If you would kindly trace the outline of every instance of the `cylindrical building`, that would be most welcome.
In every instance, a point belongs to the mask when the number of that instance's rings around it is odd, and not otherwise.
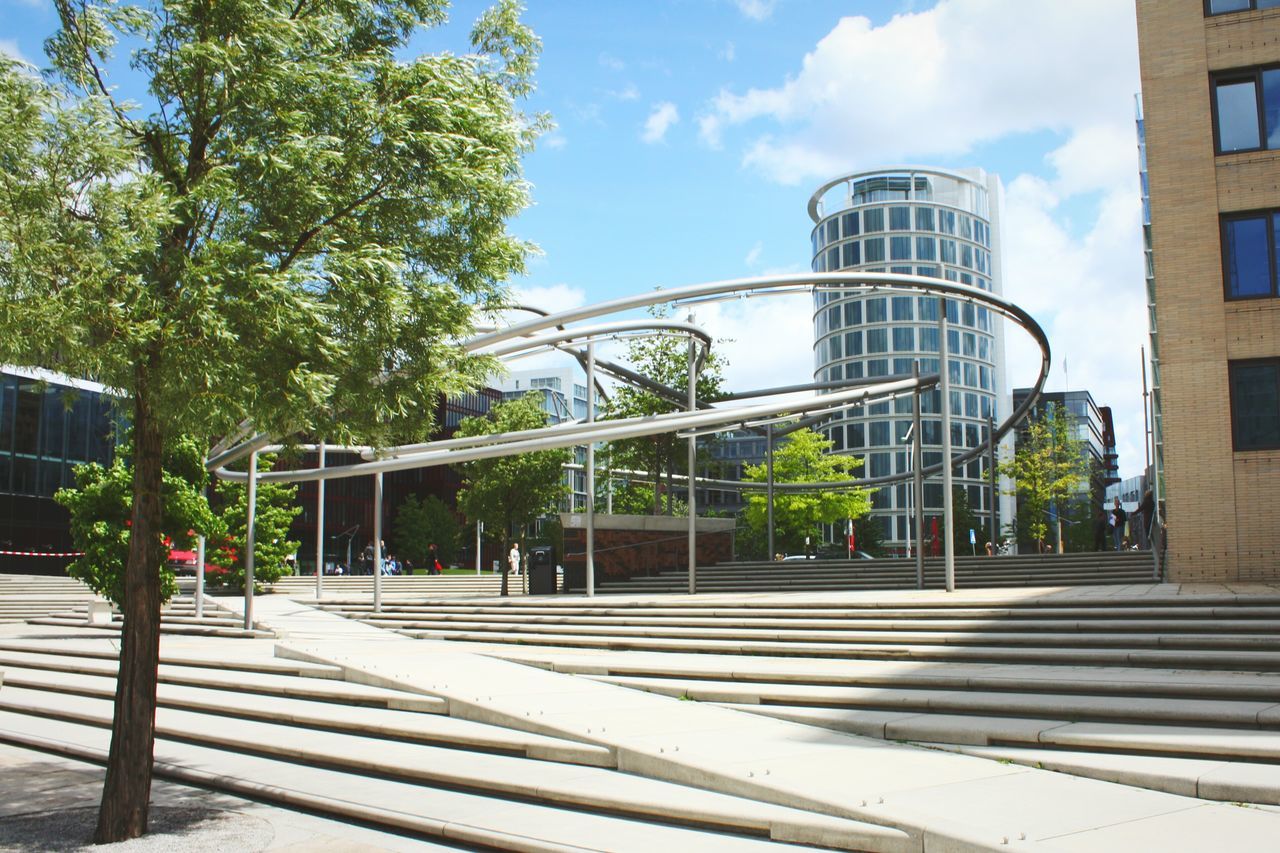
[[[923,167],[898,167],[849,174],[824,183],[810,198],[813,272],[852,270],[912,274],[943,278],[1002,294],[999,214],[1002,191],[999,179],[978,168],[954,171]],[[911,374],[913,363],[919,361],[922,375],[939,371],[938,299],[878,289],[815,293],[814,318],[815,382]],[[987,442],[987,416],[998,420],[1009,412],[1001,320],[983,307],[951,301],[949,305],[948,357],[954,454]],[[905,437],[911,425],[912,398],[849,408],[823,428],[836,451],[864,458],[863,476],[876,477],[909,472],[911,458]],[[886,552],[904,554],[913,535],[909,485],[879,488],[873,495],[873,518],[882,526]],[[1005,521],[1010,513],[1000,511],[1001,495],[991,495],[986,461],[974,461],[955,471],[955,485],[964,489],[979,543],[984,540],[992,510]],[[922,398],[923,461],[926,467],[941,461],[941,392],[934,390]],[[927,481],[924,492],[925,540],[930,539],[934,517],[941,537],[943,496],[940,476]],[[957,534],[968,541],[965,519],[957,518]]]

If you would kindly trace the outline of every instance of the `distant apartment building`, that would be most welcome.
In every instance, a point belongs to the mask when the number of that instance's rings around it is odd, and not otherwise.
[[[586,419],[588,409],[588,399],[586,377],[578,367],[565,367],[511,371],[495,384],[505,400],[519,398],[536,391],[542,398],[542,406],[552,424]],[[587,500],[585,471],[580,468],[565,470],[565,483],[569,493],[564,502],[563,510],[573,512],[585,510]],[[586,461],[586,446],[573,447],[575,464],[584,465]]]
[[[1142,82],[1140,136],[1144,151],[1144,192],[1147,198],[1148,283],[1151,306],[1151,353],[1157,436],[1156,473],[1168,528],[1167,576],[1174,581],[1276,581],[1280,576],[1276,531],[1280,496],[1280,166],[1280,10],[1274,0],[1136,0]]]
[[[934,277],[1001,294],[1001,186],[999,178],[976,168],[954,171],[923,167],[900,167],[853,173],[824,183],[809,200],[814,272],[854,271],[899,273]],[[881,288],[816,293],[814,308],[814,381],[866,380],[910,373],[918,361],[922,375],[939,372],[939,299],[896,292]],[[951,386],[952,448],[957,455],[988,442],[988,417],[998,423],[1009,414],[1002,321],[985,307],[949,300],[948,365]],[[911,423],[912,399],[908,396],[892,401],[848,408],[821,429],[833,440],[833,450],[863,458],[862,476],[874,478],[910,472],[910,455],[904,438]],[[873,494],[872,515],[882,526],[886,550],[903,553],[913,533],[908,485],[879,489]],[[965,490],[975,515],[985,529],[993,513],[1007,518],[1012,505],[990,489],[986,458],[979,458],[955,470],[955,485]],[[941,394],[936,390],[922,395],[924,465],[942,462]],[[943,508],[942,477],[934,477],[924,485],[924,515],[938,518]]]

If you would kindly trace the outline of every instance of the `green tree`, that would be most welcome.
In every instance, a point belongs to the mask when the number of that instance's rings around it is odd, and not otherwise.
[[[656,504],[654,487],[648,483],[632,482],[615,488],[612,501],[614,514],[646,515],[651,513]],[[678,517],[688,517],[688,503],[675,496],[670,499],[670,515]],[[596,507],[598,512],[603,512],[606,505],[606,499],[598,496]]]
[[[526,528],[539,516],[554,509],[565,492],[562,474],[563,466],[572,460],[570,449],[551,449],[463,463],[457,466],[465,482],[458,495],[458,506],[471,523],[482,521],[493,536],[516,537],[524,551]],[[532,392],[523,397],[495,405],[487,417],[466,418],[461,423],[456,434],[460,438],[544,428],[548,422],[540,393]],[[504,559],[500,595],[508,595],[508,565]]]
[[[302,509],[296,503],[297,486],[260,481],[256,484],[254,568],[255,590],[263,583],[273,583],[288,571],[286,559],[297,552],[300,542],[288,540],[289,527]],[[244,590],[246,574],[248,497],[247,483],[220,480],[215,489],[221,503],[220,516],[227,534],[218,544],[216,561],[224,571],[209,573],[208,578],[212,585]],[[258,455],[258,468],[260,472],[273,470],[275,456],[268,454]]]
[[[985,547],[990,538],[990,530],[987,524],[983,523],[974,511],[966,488],[959,485],[953,485],[952,509],[954,514],[953,543],[956,554],[971,554],[975,552],[980,555],[985,554]],[[970,529],[974,531],[976,543],[971,544],[969,538]]]
[[[126,440],[119,445],[113,463],[108,468],[93,462],[75,468],[76,487],[58,490],[53,499],[69,510],[72,540],[83,555],[69,565],[67,571],[119,607],[125,600],[125,569],[129,551],[133,473],[129,464],[130,448]],[[216,540],[222,533],[222,525],[210,509],[205,492],[208,480],[198,442],[188,436],[172,443],[165,457],[163,467],[163,538],[170,548],[191,550],[197,535]],[[169,600],[177,591],[174,574],[166,564],[159,569],[160,594],[163,601]]]
[[[610,419],[649,416],[687,410],[688,366],[688,344],[687,339],[663,335],[635,339],[629,342],[626,360],[636,372],[672,390],[683,403],[678,403],[651,390],[625,385],[618,387],[603,409],[603,418]],[[651,482],[657,486],[665,474],[667,478],[667,489],[654,489],[651,493],[653,515],[663,514],[661,495],[666,494],[665,513],[675,515],[675,498],[672,487],[674,473],[687,473],[686,443],[672,432],[610,442],[608,452],[608,468],[647,472]],[[698,376],[695,392],[700,403],[715,400],[721,393],[723,379],[717,355],[712,351]],[[651,311],[658,318],[666,317],[668,312],[656,308]]]
[[[394,541],[398,551],[423,565],[427,565],[430,544],[436,544],[438,557],[444,564],[452,559],[458,544],[461,528],[456,518],[443,501],[433,495],[421,499],[410,493],[398,508],[394,524]]]
[[[807,492],[774,492],[775,546],[783,550],[796,551],[803,549],[806,536],[811,536],[816,544],[821,532],[820,525],[860,518],[870,511],[870,491],[864,488],[855,487],[846,489],[818,489]],[[862,463],[859,458],[831,453],[832,442],[816,430],[805,429],[794,432],[775,450],[773,469],[775,483],[830,483],[853,479]],[[749,495],[744,513],[747,524],[757,530],[767,527],[767,495],[754,491]],[[762,482],[767,478],[767,466],[747,466],[743,476],[747,481]]]
[[[471,32],[475,54],[407,57],[411,36],[446,19],[444,0],[350,0],[340,4],[271,0],[234,6],[177,0],[142,3],[54,0],[61,26],[47,43],[50,73],[36,76],[6,57],[0,63],[0,361],[93,378],[129,399],[134,442],[130,545],[125,572],[124,627],[111,747],[95,839],[102,844],[140,835],[147,830],[163,566],[163,454],[185,433],[210,441],[248,422],[267,434],[324,436],[333,443],[381,445],[426,437],[437,396],[476,387],[493,366],[456,346],[477,309],[495,308],[506,300],[502,281],[522,269],[528,246],[506,233],[505,224],[526,202],[519,161],[546,122],[519,113],[515,102],[529,92],[538,43],[508,0],[483,15]],[[128,67],[125,86],[140,78],[146,104],[118,99],[116,70]],[[133,47],[127,63],[112,60],[118,42]]]
[[[1069,416],[1052,407],[1040,417],[1029,420],[1026,430],[1019,433],[1015,457],[999,464],[1000,473],[1015,480],[1015,487],[1009,492],[1022,498],[1017,521],[1018,529],[1034,540],[1042,552],[1047,533],[1050,508],[1056,505],[1063,511],[1084,482],[1089,470],[1083,441],[1074,435]]]

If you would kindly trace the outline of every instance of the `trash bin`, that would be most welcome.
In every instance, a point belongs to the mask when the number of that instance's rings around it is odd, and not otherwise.
[[[554,553],[554,547],[547,545],[540,545],[531,547],[529,554],[529,584],[528,591],[530,595],[552,595],[557,593],[557,576]]]

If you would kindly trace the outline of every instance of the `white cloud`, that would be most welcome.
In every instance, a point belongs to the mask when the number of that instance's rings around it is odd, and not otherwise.
[[[568,143],[567,138],[559,133],[554,133],[546,136],[541,140],[542,144],[548,149],[553,150],[558,150],[564,148]]]
[[[608,96],[613,99],[621,101],[633,101],[639,99],[640,95],[639,89],[633,84],[628,83],[624,88],[617,90],[609,90],[604,93]]]
[[[648,144],[653,144],[665,141],[665,136],[670,127],[679,122],[679,115],[677,107],[672,102],[661,102],[653,105],[650,116],[646,119],[641,139]]]
[[[30,65],[34,64],[21,52],[16,41],[11,39],[0,39],[0,53],[20,62]]]
[[[736,50],[734,42],[730,41],[729,40],[717,55],[719,59],[728,62],[733,62],[736,57]]]
[[[776,0],[734,0],[736,6],[743,15],[755,21],[763,21],[770,17],[776,5]]]
[[[518,285],[513,288],[513,297],[515,302],[554,313],[576,308],[586,304],[586,295],[583,289],[563,283],[534,286]],[[529,315],[523,315],[524,320]]]
[[[763,249],[763,243],[758,241],[753,245],[744,258],[744,264],[749,267],[753,267],[757,265],[761,256]]]
[[[884,163],[962,155],[981,143],[1021,132],[1109,126],[1132,119],[1132,95],[1138,87],[1134,14],[1131,1],[1083,0],[1073,3],[1028,3],[1024,0],[943,0],[927,12],[899,14],[878,28],[865,17],[844,17],[804,58],[797,72],[775,87],[735,92],[724,89],[711,101],[701,126],[703,139],[712,145],[732,126],[749,131],[764,120],[769,127],[749,134],[743,145],[743,163],[779,182],[793,184],[828,176],[832,172]]]
[[[696,306],[695,322],[713,335],[715,352],[719,354],[727,389],[737,391],[809,382],[813,379],[813,357],[811,348],[802,342],[812,341],[812,297],[806,293],[742,299]]]
[[[626,65],[622,60],[607,53],[601,53],[598,58],[599,64],[604,67],[612,71],[620,71],[625,69]]]

